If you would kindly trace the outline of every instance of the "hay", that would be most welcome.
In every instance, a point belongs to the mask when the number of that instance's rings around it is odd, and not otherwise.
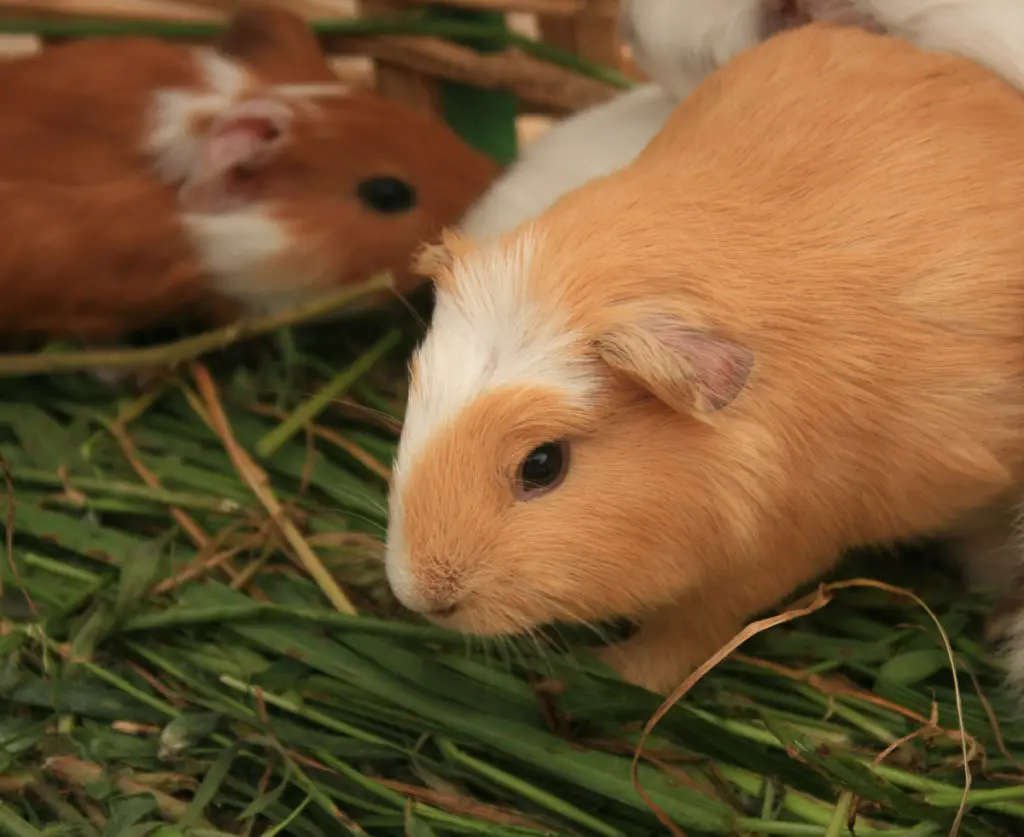
[[[647,740],[633,786],[633,753],[661,700],[622,683],[586,655],[579,630],[554,631],[552,643],[476,643],[406,619],[388,595],[379,560],[389,470],[404,398],[404,357],[423,329],[416,315],[388,313],[351,320],[341,339],[336,327],[279,328],[259,344],[194,361],[195,350],[222,346],[238,334],[152,351],[145,358],[183,361],[176,374],[140,395],[119,395],[73,370],[97,359],[40,355],[29,370],[9,358],[0,386],[0,515],[7,538],[0,576],[0,834],[108,837],[243,835],[591,835],[637,837],[667,833],[649,801],[687,835],[918,836],[950,834],[961,810],[966,750],[973,783],[959,834],[981,837],[1024,834],[1024,726],[981,629],[991,603],[963,596],[957,581],[937,571],[924,578],[921,554],[900,563],[862,555],[845,570],[913,588],[938,616],[955,653],[963,708],[958,716],[946,648],[926,611],[883,589],[846,589],[816,613],[755,636],[665,713]],[[62,374],[28,378],[48,365]]]

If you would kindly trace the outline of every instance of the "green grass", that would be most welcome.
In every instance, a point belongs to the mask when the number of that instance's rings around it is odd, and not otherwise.
[[[118,395],[80,375],[5,380],[0,386],[0,449],[5,473],[0,509],[10,543],[0,563],[0,833],[13,835],[334,834],[640,835],[668,833],[630,779],[633,749],[660,699],[622,683],[591,659],[572,631],[541,647],[523,643],[484,645],[405,619],[390,600],[379,562],[388,470],[402,409],[405,354],[422,332],[416,317],[390,314],[353,322],[340,344],[336,328],[283,331],[246,352],[229,351],[141,396]],[[688,835],[946,835],[961,804],[964,775],[948,655],[926,612],[881,590],[849,589],[818,613],[756,636],[664,716],[648,741],[638,776],[647,797]],[[979,631],[988,603],[963,597],[955,580],[940,571],[922,577],[919,554],[899,563],[862,556],[845,571],[864,575],[884,564],[889,582],[913,585],[938,615],[956,653],[974,782],[961,835],[1016,835],[1024,832],[1024,728]],[[310,559],[337,582],[334,604],[310,575]],[[271,516],[275,501],[294,527],[291,541]]]
[[[938,616],[955,654],[963,713],[958,713],[947,650],[925,609],[881,589],[846,589],[819,612],[755,636],[665,714],[647,740],[634,785],[633,752],[661,699],[624,684],[588,657],[581,630],[552,631],[551,643],[475,643],[405,618],[389,597],[379,560],[386,517],[386,480],[403,408],[406,352],[422,332],[417,317],[389,312],[337,327],[291,329],[205,359],[143,395],[118,394],[70,370],[83,366],[81,357],[0,358],[0,518],[6,537],[0,566],[0,835],[110,837],[237,835],[582,835],[637,837],[670,833],[652,806],[686,835],[793,835],[799,837],[950,835],[963,803],[965,743],[973,781],[959,833],[980,837],[1024,834],[1024,720],[981,633],[988,602],[964,597],[958,583],[922,550],[899,561],[864,554],[843,570],[914,589]],[[393,26],[501,44],[510,38],[487,23],[422,19]],[[507,153],[507,130],[479,130],[475,142]],[[462,103],[452,90],[446,106],[454,113],[481,106],[474,91]],[[65,371],[49,378],[26,376],[46,364]],[[97,34],[111,24],[78,24],[82,34]],[[494,99],[492,115],[508,112],[507,101]],[[191,348],[221,345],[225,334]]]

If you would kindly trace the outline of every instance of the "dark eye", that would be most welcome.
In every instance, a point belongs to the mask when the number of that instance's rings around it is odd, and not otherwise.
[[[379,176],[369,178],[360,182],[357,188],[358,197],[367,207],[380,213],[393,214],[408,211],[416,205],[417,199],[416,190],[408,183],[400,179],[389,176]]]
[[[566,473],[569,461],[569,447],[566,441],[557,441],[543,444],[532,450],[521,463],[517,476],[517,489],[523,499],[528,499],[556,488],[560,484]]]

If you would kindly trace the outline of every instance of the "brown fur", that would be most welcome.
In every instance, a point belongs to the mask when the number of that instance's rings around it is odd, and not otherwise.
[[[182,46],[153,38],[110,38],[70,41],[29,56],[0,61],[0,179],[40,179],[88,185],[123,174],[143,172],[146,161],[139,150],[148,109],[155,89],[199,86],[190,55]]]
[[[295,82],[336,81],[337,77],[324,60],[316,35],[304,20],[287,10],[283,3],[246,1],[233,16],[231,26],[222,34],[218,46],[222,53],[238,58],[267,78],[286,83]]]
[[[330,259],[332,273],[363,278],[380,269],[393,270],[399,290],[408,291],[423,275],[413,270],[412,260],[420,242],[433,240],[447,224],[453,224],[498,171],[497,164],[470,149],[442,123],[367,92],[356,91],[343,100],[320,102],[321,114],[296,125],[296,143],[264,168],[264,177],[253,185],[252,198],[270,194],[284,203],[280,216],[316,246],[310,247]],[[370,174],[395,175],[419,187],[419,205],[413,212],[380,219],[353,197],[357,182]]]
[[[430,441],[406,479],[404,539],[414,573],[428,595],[460,607],[442,622],[482,634],[521,630],[548,620],[633,615],[644,621],[636,637],[606,655],[628,679],[657,690],[669,690],[753,616],[827,570],[845,548],[964,528],[983,510],[1019,503],[1024,448],[1024,107],[1016,90],[968,60],[919,50],[906,42],[853,29],[814,24],[775,37],[736,58],[695,90],[632,166],[573,192],[501,245],[535,230],[539,237],[527,282],[540,310],[565,311],[603,385],[598,405],[581,417],[554,390],[513,387],[482,396]],[[629,377],[601,364],[595,345],[645,327],[643,309],[743,348],[754,356],[748,378],[722,410],[698,416],[687,399],[660,401],[665,381],[693,381],[693,371],[663,342],[659,352],[633,353]],[[533,502],[515,503],[507,471],[530,447],[563,435],[572,441],[572,460],[563,485]]]
[[[141,148],[153,95],[162,88],[198,89],[200,83],[187,46],[144,38],[108,38],[73,42],[44,50],[40,55],[0,63],[0,174],[6,239],[16,245],[0,254],[0,295],[5,301],[2,330],[8,333],[42,329],[44,337],[114,337],[183,314],[208,313],[214,322],[237,317],[239,304],[213,289],[210,273],[197,259],[179,222],[178,182],[161,184]],[[497,173],[499,165],[467,146],[441,121],[425,117],[365,90],[316,101],[316,111],[299,110],[287,142],[233,186],[244,201],[270,201],[272,217],[283,225],[295,243],[285,265],[274,265],[252,277],[249,295],[318,292],[362,280],[381,270],[393,270],[399,291],[409,291],[422,280],[410,264],[417,247],[455,221]],[[260,96],[265,84],[337,81],[308,26],[290,12],[267,5],[245,5],[226,32],[220,49],[256,72],[250,96]],[[404,214],[380,215],[361,205],[354,192],[364,177],[396,175],[415,185],[420,199],[416,208]],[[44,240],[51,246],[30,251],[16,242]]]
[[[2,257],[11,280],[4,283],[0,313],[0,335],[57,335],[97,343],[117,340],[127,324],[158,321],[208,304],[202,268],[183,239],[175,221],[173,192],[145,179],[117,181],[87,189],[55,183],[0,183],[0,214],[6,226],[20,233],[5,240]],[[128,219],[143,216],[149,223],[111,223],[112,218]],[[148,280],[129,283],[109,279],[136,276]],[[86,268],[80,258],[84,251],[92,257]]]

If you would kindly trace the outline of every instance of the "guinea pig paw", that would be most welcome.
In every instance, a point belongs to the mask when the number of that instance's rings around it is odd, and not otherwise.
[[[645,653],[643,649],[636,647],[631,640],[623,643],[592,649],[591,653],[601,662],[613,669],[623,681],[657,694],[666,695],[676,688],[685,675],[673,667],[669,669],[655,656]]]

